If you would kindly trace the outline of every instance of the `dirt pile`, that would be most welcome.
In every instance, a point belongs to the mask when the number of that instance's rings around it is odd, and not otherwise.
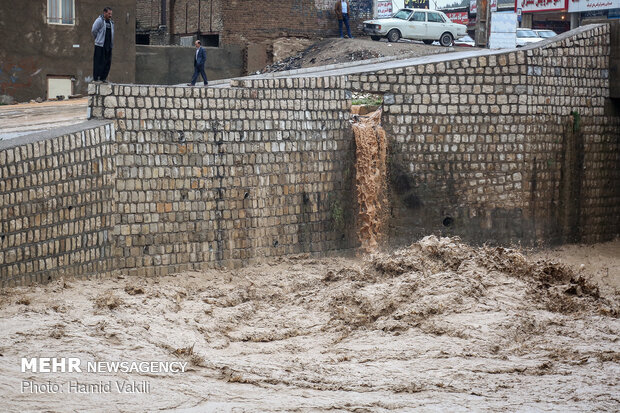
[[[280,61],[297,54],[305,50],[316,42],[315,40],[303,38],[297,38],[285,37],[274,40],[271,46],[271,51],[274,61]]]
[[[365,37],[353,39],[342,39],[332,38],[320,40],[306,47],[302,51],[279,60],[274,53],[276,62],[255,73],[267,73],[334,64],[346,63],[383,57],[394,56],[409,58],[441,53],[459,51],[460,49],[451,47],[429,46],[422,43],[409,41],[402,41],[398,43],[390,43],[386,41],[374,42]],[[307,39],[300,39],[298,44],[302,47],[307,44]],[[294,50],[289,41],[289,50]]]
[[[334,53],[333,44],[342,42],[341,40],[329,39],[312,44],[300,52],[293,55],[277,61],[257,73],[268,73],[291,70],[307,67],[319,66],[340,63],[344,63],[361,60],[366,60],[385,56],[378,51],[362,48],[343,51],[337,54]]]
[[[386,160],[387,148],[386,133],[380,124],[382,110],[379,109],[367,116],[354,116],[353,130],[355,135],[356,151],[356,181],[359,215],[358,236],[362,249],[367,252],[375,251],[381,237],[387,203],[387,195]]]
[[[431,236],[398,251],[361,258],[312,259],[306,256],[290,257],[234,271],[210,271],[155,278],[121,277],[103,280],[58,282],[49,285],[6,290],[0,293],[0,395],[7,410],[109,410],[144,411],[185,408],[195,412],[213,409],[257,411],[324,410],[355,411],[465,410],[472,411],[552,410],[556,411],[617,410],[620,320],[617,316],[618,295],[601,295],[582,273],[553,260],[532,259],[517,250],[469,246],[456,239]],[[44,354],[51,357],[79,357],[83,360],[188,361],[188,369],[184,374],[52,373],[41,375],[20,372],[20,358]],[[110,380],[149,381],[150,394],[30,394],[19,391],[22,380],[65,383],[73,379],[90,384]]]

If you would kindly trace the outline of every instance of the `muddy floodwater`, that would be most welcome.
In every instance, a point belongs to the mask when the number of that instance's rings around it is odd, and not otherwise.
[[[314,259],[304,256],[290,257],[240,270],[196,272],[156,278],[121,277],[101,280],[59,280],[47,285],[3,290],[0,295],[0,397],[3,411],[254,411],[431,411],[435,412],[482,411],[603,411],[620,411],[620,322],[618,317],[620,242],[548,251],[533,255],[500,248],[473,248],[455,239],[430,236],[402,250],[372,256]],[[78,358],[84,367],[87,362],[183,362],[184,372],[132,371],[22,372],[21,359],[37,357]],[[86,385],[81,393],[75,384]]]

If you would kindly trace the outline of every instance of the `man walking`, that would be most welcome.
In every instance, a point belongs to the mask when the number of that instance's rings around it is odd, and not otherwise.
[[[346,27],[348,37],[351,39],[354,37],[351,34],[349,23],[349,9],[350,9],[348,0],[337,0],[334,8],[337,18],[338,18],[340,38],[343,38],[343,22]]]
[[[109,73],[111,65],[112,52],[114,35],[114,23],[112,20],[112,9],[109,7],[105,7],[102,14],[96,19],[92,27],[92,33],[95,44],[93,68],[93,80],[107,82],[107,77]]]
[[[208,86],[208,80],[205,72],[204,67],[206,60],[206,53],[205,49],[201,47],[201,43],[199,39],[195,41],[196,51],[194,61],[194,73],[192,77],[191,82],[187,86],[194,86],[198,78],[199,73],[201,75],[204,82],[204,86]]]

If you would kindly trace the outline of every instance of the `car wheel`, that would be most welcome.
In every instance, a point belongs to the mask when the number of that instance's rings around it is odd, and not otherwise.
[[[429,45],[433,45],[431,44],[435,41],[431,40],[423,40],[424,44]]]
[[[453,41],[453,38],[451,34],[447,32],[443,34],[442,34],[439,41],[442,46],[446,47],[451,45]]]
[[[379,36],[370,36],[373,41],[379,41],[381,37]]]
[[[397,42],[400,38],[400,32],[396,29],[391,29],[387,36],[389,42]]]

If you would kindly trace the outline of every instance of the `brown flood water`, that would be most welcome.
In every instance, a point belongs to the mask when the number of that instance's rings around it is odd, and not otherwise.
[[[328,258],[290,257],[240,270],[196,272],[157,278],[122,277],[100,280],[61,280],[48,285],[9,289],[0,293],[0,396],[4,411],[148,411],[161,410],[216,411],[495,411],[618,411],[620,407],[620,356],[617,282],[620,277],[620,242],[547,251],[531,256],[501,248],[473,248],[455,239],[430,236],[400,251],[356,258]],[[185,373],[21,373],[21,357],[78,357],[84,361],[181,361],[189,363]],[[68,393],[70,382],[88,384],[124,381],[148,382],[148,392],[122,393],[113,386],[110,392]],[[21,391],[23,383],[59,385],[61,393]],[[603,283],[599,293],[592,281]]]
[[[386,175],[386,163],[387,149],[386,134],[380,123],[382,110],[378,109],[367,116],[360,116],[353,125],[356,147],[356,163],[355,161],[357,194],[358,200],[358,236],[362,250],[366,252],[373,252],[377,249],[381,236],[387,202]]]

